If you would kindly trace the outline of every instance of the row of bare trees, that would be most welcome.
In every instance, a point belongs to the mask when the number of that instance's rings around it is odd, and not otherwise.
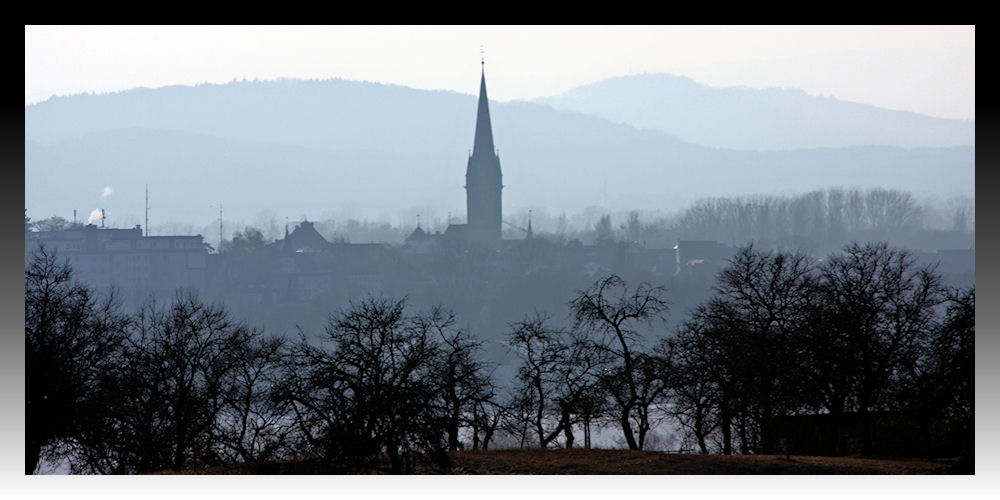
[[[125,313],[112,295],[99,300],[90,289],[75,282],[68,265],[44,248],[33,255],[26,269],[25,296],[26,368],[26,473],[35,472],[41,459],[66,459],[73,472],[108,473],[143,473],[170,469],[179,470],[203,464],[273,457],[276,411],[262,394],[275,366],[282,341],[267,338],[230,317],[222,307],[203,303],[195,295],[180,293],[168,306],[149,302],[134,314]]]
[[[759,196],[744,198],[713,198],[700,200],[687,209],[677,222],[676,228],[689,239],[715,239],[738,242],[753,238],[770,242],[773,246],[799,248],[806,246],[825,248],[856,238],[869,238],[875,235],[885,238],[895,237],[922,228],[925,213],[909,192],[876,188],[867,190],[834,188],[791,197]],[[963,232],[968,228],[964,226],[956,229]]]
[[[973,420],[974,290],[946,290],[932,266],[919,265],[910,254],[881,243],[851,244],[821,260],[797,253],[758,250],[752,244],[740,249],[718,275],[713,297],[691,310],[672,335],[649,338],[667,311],[666,290],[644,284],[631,288],[615,275],[603,279],[571,301],[571,327],[555,328],[547,316],[536,314],[512,325],[509,342],[520,359],[519,394],[511,406],[522,421],[521,433],[530,433],[538,446],[574,446],[573,429],[583,426],[587,447],[592,422],[610,423],[619,428],[624,442],[630,449],[644,449],[649,431],[659,419],[671,418],[700,452],[741,453],[777,452],[783,435],[772,425],[778,416],[829,414],[835,426],[849,413],[860,417],[862,453],[873,453],[872,414],[885,411],[904,412],[928,429],[945,427],[965,433],[963,456],[971,457]],[[845,452],[833,437],[826,453]]]
[[[801,254],[757,251],[751,246],[741,249],[718,278],[715,295],[692,312],[674,337],[665,342],[676,376],[671,397],[673,411],[679,422],[694,436],[702,453],[710,450],[709,439],[716,436],[721,453],[779,450],[777,434],[767,424],[780,415],[829,414],[836,427],[847,412],[861,416],[863,453],[873,452],[872,413],[879,411],[904,411],[930,422],[946,421],[967,433],[963,455],[971,457],[973,359],[974,343],[974,290],[947,290],[931,266],[918,265],[908,253],[880,244],[852,244],[818,263]],[[828,454],[844,452],[834,437],[828,445]]]
[[[746,453],[776,450],[778,436],[768,425],[775,417],[815,413],[863,415],[865,451],[871,451],[871,413],[902,409],[920,414],[928,423],[947,421],[965,431],[966,455],[971,457],[973,416],[974,290],[946,290],[931,267],[917,265],[910,255],[882,244],[852,244],[820,261],[793,253],[741,248],[718,277],[714,296],[691,311],[670,336],[661,327],[668,311],[667,290],[644,283],[633,287],[614,274],[599,280],[571,300],[569,326],[559,326],[546,314],[536,313],[510,325],[507,341],[519,364],[515,378],[503,389],[494,381],[490,365],[481,359],[482,343],[458,325],[453,314],[441,306],[414,313],[404,300],[370,295],[331,315],[323,334],[292,340],[266,336],[192,294],[179,293],[170,304],[148,303],[135,313],[125,313],[112,296],[102,298],[74,281],[68,266],[44,247],[29,258],[25,270],[26,388],[26,474],[36,471],[40,461],[66,461],[75,473],[135,473],[312,459],[342,470],[359,467],[383,467],[392,472],[407,472],[421,459],[447,467],[449,452],[466,447],[488,449],[501,433],[516,438],[522,446],[576,446],[578,429],[589,448],[594,424],[616,426],[629,449],[647,448],[651,431],[663,418],[677,422],[701,452]]]
[[[967,247],[970,243],[969,235],[975,231],[975,213],[972,199],[962,197],[951,198],[940,206],[914,197],[910,192],[889,189],[832,188],[794,195],[758,195],[698,199],[676,215],[639,222],[638,212],[618,215],[614,223],[602,218],[588,233],[580,235],[585,241],[601,241],[624,240],[655,247],[670,247],[678,240],[715,240],[728,245],[736,245],[752,240],[762,247],[789,249],[807,249],[812,252],[823,253],[837,249],[846,241],[890,241],[897,245],[913,248],[944,248]]]
[[[333,315],[319,340],[270,338],[232,318],[222,306],[206,303],[192,293],[178,293],[168,305],[149,302],[135,313],[126,313],[113,296],[99,299],[91,289],[74,282],[70,266],[44,247],[29,258],[25,273],[26,381],[26,474],[36,471],[41,460],[66,460],[74,473],[143,473],[236,464],[260,464],[294,458],[316,458],[343,468],[367,464],[381,466],[378,457],[386,457],[391,472],[407,471],[417,458],[429,457],[443,465],[448,451],[460,447],[460,429],[470,428],[487,443],[498,424],[490,404],[495,392],[486,364],[479,359],[480,343],[467,332],[456,327],[454,315],[439,306],[421,314],[407,311],[406,301],[370,296]]]

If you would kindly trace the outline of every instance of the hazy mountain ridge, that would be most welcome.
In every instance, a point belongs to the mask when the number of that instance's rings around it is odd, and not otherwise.
[[[474,113],[464,113],[463,101],[475,102],[474,97],[445,91],[424,91],[391,85],[341,80],[281,80],[262,82],[237,82],[191,86],[172,86],[155,89],[144,88],[115,93],[61,97],[26,107],[25,134],[27,139],[50,144],[60,139],[106,130],[139,127],[181,130],[215,136],[332,149],[393,149],[403,151],[419,150],[423,144],[440,142],[441,134],[450,130],[444,123],[460,119],[474,125]],[[387,126],[394,140],[385,141]]]
[[[421,212],[428,222],[449,212],[460,221],[465,215],[464,173],[475,124],[475,96],[342,80],[290,81],[141,89],[114,94],[62,97],[25,107],[25,201],[31,217],[44,217],[56,213],[68,218],[75,207],[85,214],[100,204],[120,222],[130,213],[130,224],[142,222],[144,184],[150,184],[152,220],[172,218],[201,222],[215,218],[219,201],[226,207],[226,218],[247,219],[266,207],[293,218],[337,210],[398,224]],[[800,192],[833,186],[884,187],[923,193],[974,193],[974,148],[904,149],[888,147],[825,148],[809,150],[753,152],[695,146],[656,130],[644,130],[581,113],[557,111],[548,106],[520,101],[491,104],[493,128],[504,174],[504,211],[530,206],[572,211],[603,204],[615,209],[677,209],[702,196]],[[105,184],[116,191],[106,201],[98,196]]]
[[[760,150],[881,145],[910,148],[933,147],[975,146],[975,121],[936,118],[911,112],[885,109],[870,105],[807,94],[800,89],[772,88],[759,90],[747,87],[713,87],[700,84],[689,78],[667,74],[645,74],[610,78],[575,88],[560,95],[532,100],[559,109],[592,114],[639,127],[656,129],[696,144],[737,149]]]

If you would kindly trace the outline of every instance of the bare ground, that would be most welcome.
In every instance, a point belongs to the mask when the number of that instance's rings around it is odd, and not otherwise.
[[[881,459],[875,458],[792,456],[786,459],[784,455],[729,455],[670,454],[650,451],[561,449],[527,449],[523,450],[475,451],[453,453],[453,473],[460,474],[652,474],[657,475],[678,474],[691,475],[714,474],[947,474],[958,459]]]
[[[450,474],[473,475],[485,474],[530,475],[610,474],[619,475],[639,474],[656,475],[721,475],[845,474],[879,475],[890,474],[953,474],[958,458],[941,458],[937,459],[797,456],[786,457],[782,455],[732,455],[669,454],[664,452],[593,449],[512,449],[514,450],[460,451],[451,453],[451,469],[442,469],[429,463],[416,463],[412,474]],[[203,474],[374,474],[385,473],[387,468],[373,463],[365,469],[339,467],[315,461],[297,461],[258,465],[251,467],[221,467],[184,473]]]

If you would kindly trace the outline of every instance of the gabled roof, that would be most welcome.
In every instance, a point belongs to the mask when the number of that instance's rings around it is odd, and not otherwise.
[[[426,232],[422,230],[422,228],[418,225],[416,229],[406,238],[406,243],[412,242],[416,242],[425,240],[429,237]]]
[[[302,221],[291,233],[287,235],[283,242],[283,251],[290,252],[313,252],[326,251],[332,246],[314,227],[314,223],[307,221]]]

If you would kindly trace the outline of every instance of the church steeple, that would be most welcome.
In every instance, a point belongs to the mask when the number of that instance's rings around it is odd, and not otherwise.
[[[492,244],[499,243],[501,239],[502,209],[502,175],[499,158],[494,147],[485,78],[484,60],[483,62],[473,150],[469,158],[466,172],[467,220],[466,239]]]
[[[476,126],[473,151],[472,156],[489,155],[494,155],[495,153],[491,124],[485,79],[484,61],[481,79]]]

